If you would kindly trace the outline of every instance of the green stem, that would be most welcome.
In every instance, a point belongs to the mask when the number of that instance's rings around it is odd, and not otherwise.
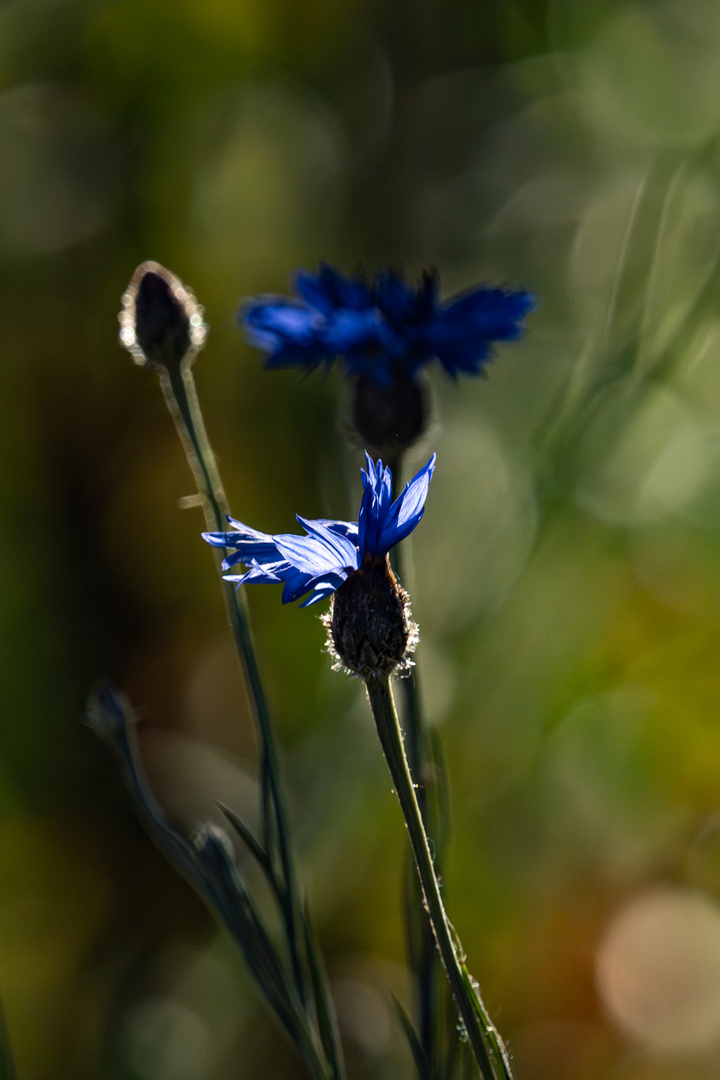
[[[433,766],[432,756],[427,753],[427,742],[421,702],[417,669],[413,666],[408,677],[403,679],[401,683],[404,706],[403,714],[408,745],[408,755],[412,774],[418,785],[418,801],[427,827],[425,781],[428,766]],[[388,461],[392,477],[392,500],[396,499],[402,487],[403,457],[402,451],[398,451]],[[389,554],[392,568],[402,585],[404,579],[403,570],[403,544],[397,544]]]
[[[487,1032],[494,1046],[489,1048],[477,1014],[485,1009],[471,986],[453,939],[454,934],[445,911],[423,821],[409,769],[398,718],[388,676],[366,679],[367,691],[379,736],[405,820],[426,904],[445,971],[477,1063],[484,1080],[511,1080],[510,1066],[502,1044],[493,1030]]]
[[[229,621],[254,704],[261,746],[261,764],[266,848],[273,859],[276,850],[280,861],[282,887],[280,895],[297,992],[302,1003],[307,999],[299,948],[300,926],[298,891],[289,838],[289,828],[279,776],[278,758],[266,700],[252,639],[244,594],[240,596],[232,584],[221,580]],[[205,428],[190,365],[160,368],[161,386],[200,495],[207,525],[211,531],[226,531],[228,506],[214,455]]]
[[[408,891],[406,924],[408,956],[415,984],[418,1030],[430,1077],[439,1076],[443,1056],[441,1015],[442,993],[442,975],[432,926],[422,905],[420,886],[410,858],[406,887]],[[438,873],[441,866],[442,823],[437,800],[437,772],[439,765],[429,743],[424,720],[417,667],[413,666],[401,682],[403,729],[405,733],[410,770],[416,786],[416,795],[426,833],[432,837],[435,846],[434,863]],[[403,454],[400,450],[389,461],[392,477],[392,499],[397,498],[402,484]],[[403,578],[403,544],[398,544],[389,553],[392,568],[402,584]]]

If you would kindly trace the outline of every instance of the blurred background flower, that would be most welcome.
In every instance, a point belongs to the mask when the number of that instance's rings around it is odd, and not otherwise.
[[[422,637],[418,655],[431,720],[440,727],[449,764],[454,834],[444,880],[451,909],[489,1008],[511,1046],[518,1080],[701,1080],[716,1073],[720,1037],[720,736],[720,267],[720,7],[711,0],[463,0],[371,3],[274,0],[4,0],[0,12],[0,306],[3,313],[0,484],[2,738],[0,753],[0,989],[22,1080],[214,1080],[300,1076],[225,938],[139,829],[108,753],[78,722],[89,684],[108,676],[139,706],[146,767],[167,809],[184,824],[220,799],[244,812],[254,801],[254,742],[198,509],[177,510],[192,483],[152,374],[135,370],[117,344],[118,301],[136,264],[156,258],[195,290],[213,331],[195,373],[235,516],[290,532],[298,506],[311,517],[352,518],[359,495],[359,448],[347,455],[347,406],[339,377],[265,371],[232,322],[242,296],[286,292],[292,270],[328,259],[345,274],[391,264],[412,279],[435,265],[447,297],[478,282],[528,290],[542,299],[523,343],[499,346],[487,381],[434,380],[434,419],[407,466],[413,472],[437,449],[441,462],[407,579]],[[302,867],[334,984],[353,1077],[410,1078],[411,1064],[388,1005],[387,986],[405,994],[399,894],[404,836],[360,688],[330,672],[321,624],[260,589],[251,594],[258,644],[282,740]]]

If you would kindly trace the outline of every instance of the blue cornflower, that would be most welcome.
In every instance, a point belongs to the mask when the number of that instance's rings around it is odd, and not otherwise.
[[[335,593],[354,572],[386,560],[387,553],[412,532],[422,517],[436,458],[435,453],[396,499],[392,500],[392,478],[390,469],[366,454],[367,470],[362,470],[363,492],[357,523],[324,519],[312,520],[297,517],[307,534],[265,534],[229,517],[233,532],[203,533],[205,540],[214,546],[233,550],[221,564],[227,581],[235,581],[238,586],[248,582],[283,583],[282,603],[288,603],[310,594],[301,606],[309,606]],[[242,573],[227,573],[239,564],[248,568]]]
[[[480,373],[490,358],[493,342],[518,339],[524,332],[523,319],[536,304],[531,293],[482,286],[464,292],[443,303],[438,297],[438,275],[424,272],[417,288],[408,285],[401,276],[386,268],[369,281],[363,276],[346,278],[327,264],[321,264],[317,275],[301,270],[295,275],[296,298],[269,295],[244,302],[237,317],[251,344],[266,352],[268,368],[295,366],[309,370],[342,356],[347,375],[369,378],[377,387],[388,387],[399,379],[415,379],[421,368],[437,358],[450,375]]]

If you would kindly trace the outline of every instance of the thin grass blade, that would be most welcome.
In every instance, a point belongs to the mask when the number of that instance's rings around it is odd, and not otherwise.
[[[335,1011],[329,994],[326,971],[322,963],[320,950],[306,907],[304,911],[303,927],[305,938],[305,950],[314,997],[319,1033],[323,1047],[333,1070],[333,1076],[340,1080],[344,1080],[345,1070]]]
[[[418,1080],[433,1080],[432,1065],[425,1052],[409,1016],[397,995],[391,993],[394,1008],[407,1042],[412,1053],[418,1076]]]

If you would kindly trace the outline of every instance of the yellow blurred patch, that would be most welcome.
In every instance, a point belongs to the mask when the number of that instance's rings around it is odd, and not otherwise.
[[[668,791],[676,799],[709,807],[717,806],[720,775],[720,619],[715,603],[718,585],[710,568],[704,573],[688,556],[685,570],[678,566],[666,572],[661,595],[632,581],[607,625],[599,656],[606,675],[615,681],[640,685],[651,692],[647,724],[650,743],[665,763]]]
[[[0,821],[0,992],[19,1073],[26,1080],[43,1080],[52,1076],[71,1075],[79,1065],[77,1055],[93,1026],[93,1006],[81,971],[94,940],[109,914],[110,889],[101,867],[63,826],[53,821],[27,817],[15,817]]]

